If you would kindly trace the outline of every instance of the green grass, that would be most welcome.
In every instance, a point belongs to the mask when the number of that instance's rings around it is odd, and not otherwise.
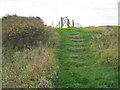
[[[93,41],[92,42],[92,37],[94,34],[93,32],[89,32],[86,28],[71,28],[71,30],[67,30],[55,29],[59,32],[60,36],[60,43],[58,47],[57,53],[59,69],[57,76],[58,75],[56,80],[54,83],[56,87],[61,88],[110,88],[117,87],[117,78],[118,80],[117,73],[117,69],[112,66],[105,66],[97,63],[99,59],[100,58],[95,58],[95,54],[92,49],[92,45]],[[77,48],[83,48],[86,50],[82,51],[69,51],[70,48],[76,49]],[[84,38],[76,39],[67,38],[71,36],[72,37],[82,37]],[[72,55],[77,55],[80,57],[76,58],[72,58],[70,56]],[[82,41],[74,42],[70,40],[84,40]],[[85,45],[83,46],[71,46],[76,44],[77,45]],[[71,34],[75,33],[74,34],[76,33],[76,35],[69,35]]]

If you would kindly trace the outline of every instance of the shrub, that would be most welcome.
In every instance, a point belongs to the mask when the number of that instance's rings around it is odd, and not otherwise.
[[[57,39],[55,39],[56,37],[54,39],[50,39],[55,35],[55,32],[51,30],[53,29],[51,27],[47,27],[39,17],[20,17],[15,15],[11,16],[10,15],[7,17],[3,17],[3,46],[9,45],[10,46],[17,47],[15,46],[20,47],[21,47],[21,48],[30,46],[39,45],[40,40],[43,44],[45,44],[49,42],[53,44],[52,41],[53,40],[55,42],[57,42]]]

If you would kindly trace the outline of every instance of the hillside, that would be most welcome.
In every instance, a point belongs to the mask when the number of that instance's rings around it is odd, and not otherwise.
[[[117,26],[108,26],[77,28],[55,28],[45,25],[43,21],[40,17],[25,17],[14,15],[10,15],[3,17],[2,26],[2,74],[2,82],[3,88],[114,88],[118,87],[118,30]]]

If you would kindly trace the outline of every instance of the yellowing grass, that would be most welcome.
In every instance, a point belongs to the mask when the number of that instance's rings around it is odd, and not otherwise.
[[[96,58],[100,57],[99,58],[99,59],[97,63],[99,63],[103,65],[103,64],[108,65],[112,65],[117,66],[118,58],[118,28],[116,27],[92,27],[88,29],[90,30],[90,32],[94,33],[93,36],[93,41],[92,48],[95,52],[96,54]]]
[[[55,61],[56,59],[53,53],[53,49],[48,48],[41,46],[43,47],[39,47],[32,50],[25,49],[24,51],[18,51],[13,53],[13,59],[11,56],[8,58],[7,58],[8,56],[7,55],[4,59],[3,74],[3,85],[4,89],[6,87],[10,88],[11,87],[16,88],[14,87],[25,88],[47,88],[54,87],[52,83],[50,81],[55,79],[56,71],[58,67]],[[11,61],[9,61],[9,58],[11,58]]]

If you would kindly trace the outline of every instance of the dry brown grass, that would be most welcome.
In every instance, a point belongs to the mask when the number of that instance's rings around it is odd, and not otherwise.
[[[3,68],[3,87],[12,88],[18,87],[23,88],[50,88],[54,87],[51,81],[55,79],[55,76],[57,68],[58,68],[55,62],[55,58],[53,53],[50,48],[46,48],[42,46],[43,47],[36,48],[32,50],[26,49],[23,51],[21,51],[15,52],[12,59],[14,61],[10,65],[6,63]],[[8,65],[10,66],[7,66]]]

